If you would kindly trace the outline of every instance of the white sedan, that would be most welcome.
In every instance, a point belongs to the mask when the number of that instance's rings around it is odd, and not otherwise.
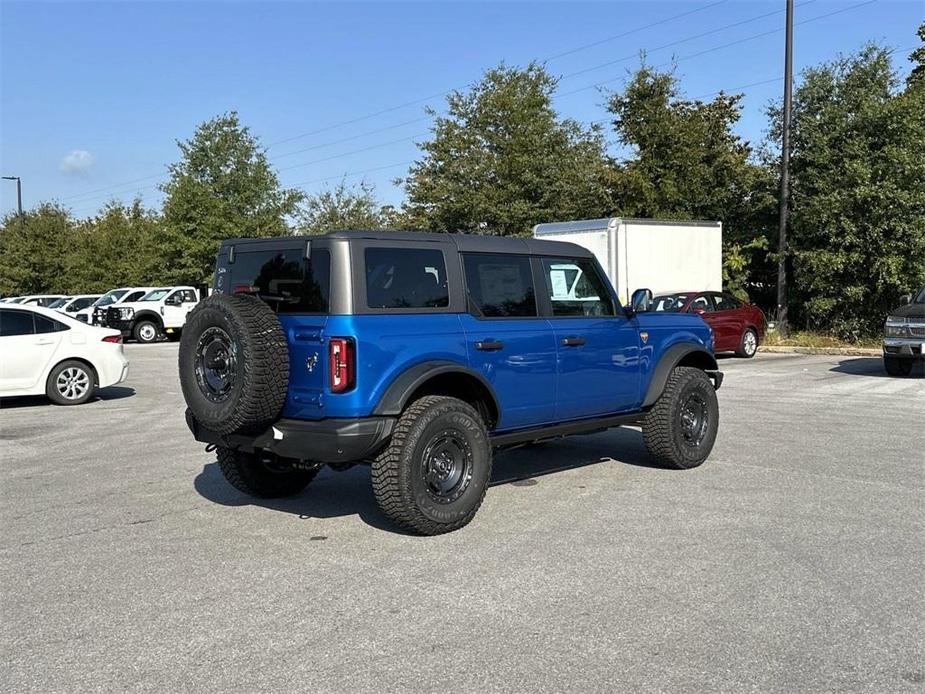
[[[55,403],[63,405],[82,404],[92,397],[95,389],[117,384],[127,379],[129,363],[124,354],[121,334],[115,330],[87,325],[51,309],[13,304],[0,304],[0,397],[24,396],[45,394]]]

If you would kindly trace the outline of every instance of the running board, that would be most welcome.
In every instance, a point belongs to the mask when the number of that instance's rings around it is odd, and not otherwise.
[[[597,432],[620,426],[638,424],[644,416],[645,412],[635,412],[630,414],[616,415],[571,421],[550,425],[494,434],[490,438],[490,444],[494,447],[504,447],[573,435]]]

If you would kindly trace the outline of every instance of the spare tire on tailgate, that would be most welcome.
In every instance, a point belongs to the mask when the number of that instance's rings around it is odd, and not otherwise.
[[[276,315],[268,305],[254,296],[214,294],[201,302],[189,315],[182,332],[179,350],[179,372],[181,387],[187,404],[194,418],[206,428],[222,434],[248,434],[261,433],[277,419],[285,402],[289,372],[289,358],[285,334]]]

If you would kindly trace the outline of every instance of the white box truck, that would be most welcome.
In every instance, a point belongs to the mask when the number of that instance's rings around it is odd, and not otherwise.
[[[621,304],[626,304],[635,289],[648,288],[656,294],[677,291],[722,291],[722,223],[713,221],[684,221],[622,218],[605,218],[538,224],[533,229],[534,237],[546,240],[560,240],[578,244],[594,254],[617,291]]]

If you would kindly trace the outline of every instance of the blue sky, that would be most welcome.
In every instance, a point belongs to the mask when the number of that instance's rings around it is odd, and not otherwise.
[[[1,174],[22,176],[25,207],[53,198],[71,207],[78,216],[90,215],[110,198],[129,200],[137,193],[152,206],[161,200],[156,185],[167,164],[177,159],[176,140],[188,138],[198,123],[224,111],[235,110],[266,146],[283,183],[316,191],[348,174],[347,182],[369,181],[383,200],[398,204],[403,193],[391,183],[419,153],[414,144],[429,133],[423,106],[442,107],[443,99],[426,97],[464,86],[501,60],[517,65],[544,58],[551,73],[562,76],[556,105],[562,114],[585,122],[604,120],[602,88],[620,89],[640,49],[649,49],[649,62],[657,65],[676,58],[685,94],[694,97],[747,86],[740,132],[754,143],[764,135],[764,106],[781,93],[784,1],[624,2],[495,3],[121,2],[1,2],[0,7],[0,164]],[[925,17],[925,1],[797,0],[794,57],[796,71],[875,40],[901,50],[917,46],[916,27]],[[3,180],[0,211],[15,209],[15,184]],[[908,64],[905,52],[895,58],[905,73]]]

